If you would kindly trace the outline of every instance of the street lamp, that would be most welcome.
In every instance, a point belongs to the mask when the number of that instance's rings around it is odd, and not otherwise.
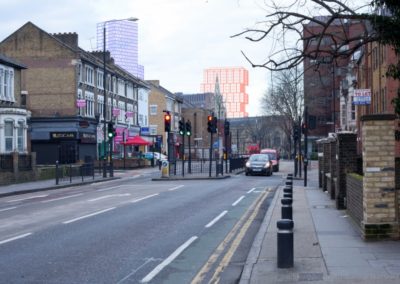
[[[132,17],[124,19],[116,20],[111,20],[103,22],[103,78],[104,100],[103,110],[104,120],[103,132],[104,136],[104,143],[103,147],[104,151],[103,172],[103,177],[107,177],[106,169],[107,161],[106,153],[107,151],[107,146],[106,139],[107,135],[106,131],[107,127],[107,120],[106,116],[107,108],[106,103],[107,105],[107,101],[106,78],[106,25],[111,22],[118,21],[136,21],[139,19]],[[110,166],[110,177],[113,177],[113,173],[112,150],[112,138],[110,138],[110,150],[109,154]],[[113,100],[112,98],[111,100],[110,123],[112,123]]]

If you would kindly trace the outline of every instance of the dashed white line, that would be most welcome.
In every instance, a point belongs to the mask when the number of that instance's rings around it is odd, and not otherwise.
[[[6,211],[18,208],[16,207],[7,207],[9,208],[0,209],[0,212]]]
[[[68,196],[57,198],[54,199],[41,201],[41,203],[48,203],[50,202],[62,200],[75,197],[76,197],[84,194],[82,193],[78,193],[80,194],[76,194]]]
[[[107,188],[99,189],[96,191],[100,192],[109,190],[121,187],[123,185],[118,185],[120,186],[115,186]]]
[[[24,234],[17,236],[1,241],[0,240],[0,245],[6,243],[19,239],[26,237],[32,234],[33,233],[27,233],[25,234]]]
[[[131,203],[135,203],[149,198],[159,195],[159,193],[150,195],[140,198],[132,200]]]
[[[211,227],[212,226],[228,212],[229,211],[225,210],[205,226],[207,228]]]
[[[82,219],[90,217],[103,213],[110,211],[116,208],[117,207],[113,207],[111,208],[110,208],[99,211],[86,215],[79,217],[66,221],[63,222],[63,224],[68,224]]]
[[[253,188],[247,192],[248,194],[254,191],[256,188]]]
[[[168,189],[169,191],[173,191],[178,189],[184,186],[185,185],[182,185],[178,186]]]
[[[145,283],[149,282],[164,268],[168,265],[176,258],[188,247],[199,237],[195,236],[194,236],[189,239],[182,245],[178,248],[167,258],[157,266],[146,276],[141,280],[141,283]]]
[[[241,200],[245,198],[245,196],[242,196],[232,204],[232,206],[236,206]]]
[[[27,200],[32,199],[46,197],[49,195],[36,195],[38,196],[33,196],[19,199],[15,199],[7,201],[9,203],[14,202]]]
[[[126,194],[115,194],[107,195],[92,199],[87,200],[90,202],[91,202],[100,200],[113,197],[120,197],[129,196],[132,194],[128,193],[124,193]]]

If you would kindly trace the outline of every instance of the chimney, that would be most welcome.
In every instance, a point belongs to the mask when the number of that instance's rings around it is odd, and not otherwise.
[[[55,37],[61,41],[65,44],[70,46],[71,47],[77,48],[78,46],[78,34],[74,32],[75,33],[61,33],[51,34]]]

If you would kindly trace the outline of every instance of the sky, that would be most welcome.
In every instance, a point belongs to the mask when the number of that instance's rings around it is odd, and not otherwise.
[[[264,0],[104,0],[0,0],[1,13],[0,42],[28,21],[30,21],[48,33],[75,32],[79,35],[79,46],[88,51],[96,49],[96,24],[103,21],[133,17],[138,18],[139,42],[139,64],[144,65],[146,80],[160,80],[160,84],[170,92],[196,93],[200,92],[200,85],[203,79],[203,70],[212,67],[234,67],[241,66],[249,70],[249,85],[247,89],[249,96],[248,112],[250,116],[262,115],[263,111],[260,107],[260,100],[268,87],[269,72],[263,68],[252,68],[240,51],[244,51],[255,63],[260,63],[267,59],[272,42],[268,41],[254,43],[242,37],[232,38],[231,36],[253,27],[258,22],[262,21],[266,14]]]

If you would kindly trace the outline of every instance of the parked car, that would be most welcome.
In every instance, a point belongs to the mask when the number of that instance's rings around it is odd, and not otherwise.
[[[168,160],[168,157],[166,156],[167,155],[161,154],[158,152],[154,152],[154,156],[156,160]],[[153,159],[153,152],[145,152],[144,154],[144,158],[149,160]]]
[[[273,170],[274,172],[278,172],[279,170],[279,163],[280,157],[279,152],[275,149],[265,148],[267,149],[261,149],[260,153],[264,154],[268,154],[269,155],[271,160],[272,160],[273,166]]]
[[[245,165],[245,173],[246,175],[259,174],[270,176],[273,172],[273,167],[272,162],[269,155],[267,154],[252,154],[247,161]]]

